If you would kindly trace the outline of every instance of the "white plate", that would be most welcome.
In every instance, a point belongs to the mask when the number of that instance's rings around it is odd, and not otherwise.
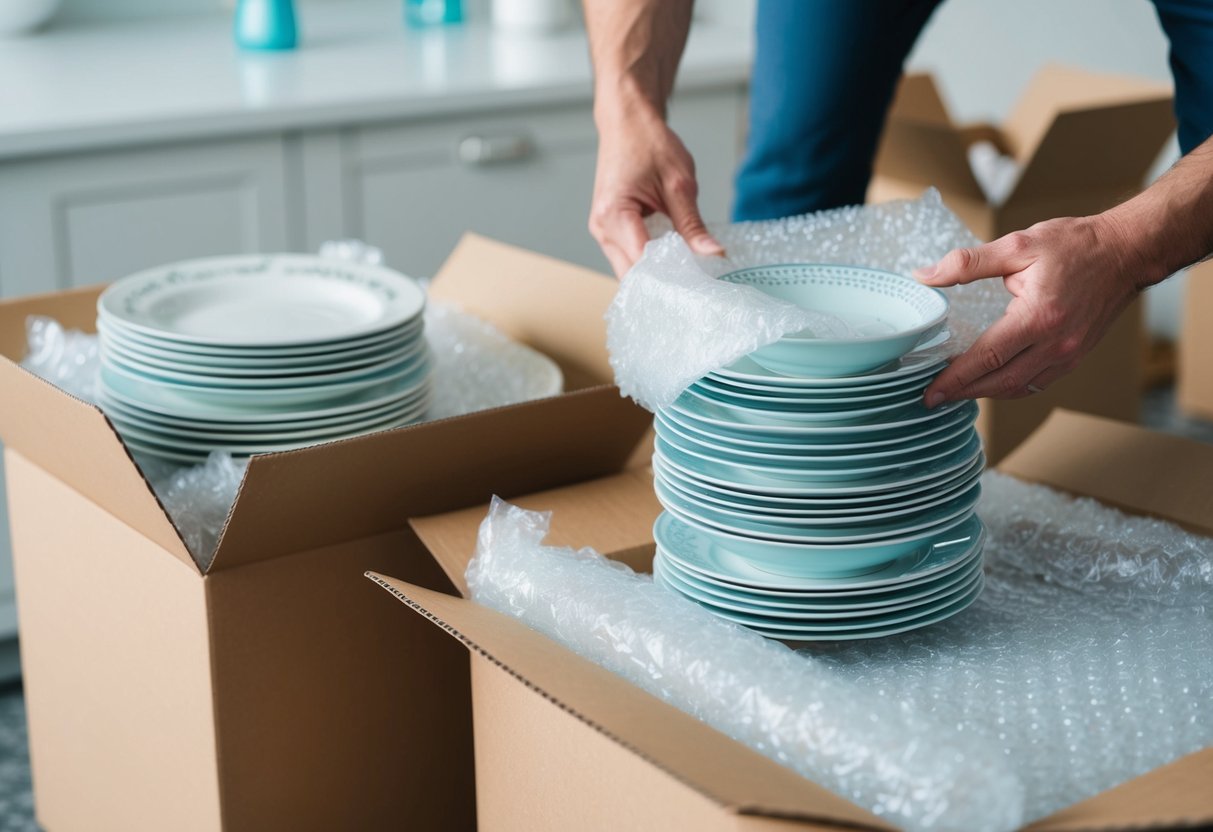
[[[857,441],[876,433],[875,438],[902,431],[908,427],[928,424],[942,418],[967,405],[977,406],[972,401],[953,401],[928,411],[921,403],[912,404],[901,411],[893,411],[883,416],[879,421],[861,424],[829,425],[802,424],[765,415],[759,423],[756,413],[744,423],[738,421],[735,408],[728,408],[693,397],[682,395],[668,410],[721,429],[728,435],[796,436],[811,437],[820,441],[835,438],[845,441]]]
[[[258,389],[316,387],[342,383],[368,377],[394,369],[398,369],[419,356],[425,349],[425,340],[419,339],[393,353],[387,354],[368,363],[342,370],[316,372],[296,367],[285,373],[248,375],[249,371],[242,370],[243,375],[188,372],[155,366],[103,347],[101,355],[103,364],[119,367],[133,373],[187,389],[202,388],[228,391],[244,388]]]
[[[121,322],[125,328],[184,343],[237,346],[293,346],[346,340],[389,330],[422,314],[426,297],[417,282],[386,268],[304,255],[280,254],[211,258],[177,263],[141,272],[113,283],[98,299],[98,315]]]
[[[101,390],[102,397],[140,410],[185,420],[228,422],[276,422],[322,418],[365,410],[408,395],[427,382],[428,375],[409,375],[368,388],[349,395],[308,405],[296,405],[287,410],[263,406],[220,404],[195,399],[178,394],[169,389],[134,386],[121,378],[114,384],[103,384]]]
[[[959,425],[972,425],[980,412],[975,402],[967,402],[968,406],[949,411],[935,420],[891,431],[886,434],[874,434],[866,431],[857,437],[858,441],[847,441],[849,435],[845,433],[830,434],[823,439],[815,431],[801,438],[782,433],[765,435],[761,433],[731,431],[726,427],[701,421],[672,409],[663,409],[659,412],[663,419],[697,435],[707,437],[730,446],[807,453],[841,453],[893,448],[923,437],[954,429]]]
[[[255,389],[204,388],[158,381],[103,361],[100,376],[102,388],[118,392],[140,404],[161,406],[187,417],[198,416],[204,408],[267,410],[280,412],[320,407],[349,397],[383,389],[386,384],[421,384],[429,373],[429,362],[423,359],[408,361],[359,380],[321,386]]]
[[[654,528],[655,541],[667,557],[685,570],[734,586],[771,590],[834,593],[862,590],[882,591],[940,573],[970,555],[984,544],[985,533],[980,521],[974,516],[961,525],[955,536],[935,541],[933,545],[864,575],[808,578],[776,575],[760,570],[729,551],[727,546],[719,540],[683,523],[662,525],[660,517]]]
[[[902,383],[915,378],[940,371],[946,362],[946,357],[942,350],[928,344],[883,368],[864,374],[831,378],[811,378],[780,375],[761,366],[748,357],[744,357],[727,366],[708,374],[727,380],[791,388],[816,388],[831,389],[854,388],[874,388],[881,385]]]
[[[654,578],[658,577],[681,594],[714,610],[814,626],[818,623],[857,624],[861,626],[870,625],[876,617],[907,615],[917,612],[926,614],[949,604],[960,597],[968,594],[982,578],[981,561],[973,561],[965,568],[930,586],[910,599],[874,606],[854,606],[849,598],[831,605],[805,604],[755,605],[731,595],[692,583],[658,559],[654,560]]]
[[[802,609],[823,611],[882,608],[917,601],[938,593],[941,589],[952,586],[984,567],[982,547],[978,546],[954,563],[934,573],[888,587],[863,588],[833,592],[786,590],[736,586],[685,570],[672,560],[664,550],[657,548],[654,558],[654,572],[660,570],[703,592],[757,609],[773,608]]]

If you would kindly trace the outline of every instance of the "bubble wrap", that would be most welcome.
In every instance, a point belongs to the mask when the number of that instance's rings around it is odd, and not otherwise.
[[[430,303],[426,312],[426,334],[434,359],[432,401],[424,420],[450,417],[551,395],[553,386],[559,387],[559,370],[550,361],[503,335],[489,324],[453,307]],[[158,458],[134,456],[201,569],[210,567],[218,536],[234,501],[248,462],[217,451],[202,465],[178,467]],[[31,316],[27,322],[28,348],[22,366],[85,401],[96,403],[100,360],[97,336],[63,328],[55,319]],[[351,248],[357,241],[342,241]]]
[[[661,217],[649,227],[657,235],[624,280],[606,316],[610,357],[621,391],[652,411],[670,404],[692,381],[790,333],[812,326],[829,331],[830,321],[754,289],[713,279],[730,271],[760,265],[803,262],[863,265],[908,275],[913,269],[934,263],[952,248],[977,245],[976,237],[943,204],[938,192],[931,188],[918,200],[843,208],[777,220],[714,226],[710,230],[729,252],[725,259],[695,255]],[[945,290],[951,303],[948,342],[934,347],[950,355],[967,348],[1005,309],[1011,297],[1000,280],[991,280]]]
[[[1213,743],[1213,617],[1210,613],[1213,541],[1160,521],[1146,520],[989,471],[980,508],[989,529],[986,590],[972,608],[947,622],[891,638],[799,648],[795,651],[730,624],[593,552],[543,547],[548,517],[495,502],[484,524],[467,579],[475,600],[515,617],[681,709],[883,817],[911,830],[1010,830]]]

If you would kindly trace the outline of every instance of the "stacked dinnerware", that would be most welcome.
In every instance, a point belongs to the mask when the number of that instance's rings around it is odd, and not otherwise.
[[[197,463],[215,449],[241,456],[290,449],[403,425],[420,419],[428,402],[430,363],[423,331],[424,292],[415,281],[389,269],[302,255],[254,255],[189,261],[142,272],[115,282],[99,296],[97,325],[101,351],[101,405],[131,450],[179,463]]]
[[[665,510],[655,525],[654,579],[719,615],[771,637],[794,642],[870,638],[902,632],[949,618],[973,602],[981,590],[984,529],[975,512],[985,460],[975,428],[977,405],[966,401],[928,410],[921,403],[924,390],[946,363],[940,351],[918,347],[941,335],[948,307],[942,295],[900,275],[844,266],[779,266],[735,272],[721,279],[747,284],[821,314],[837,324],[828,337],[811,331],[789,336],[697,381],[675,402],[655,415],[654,489]]]

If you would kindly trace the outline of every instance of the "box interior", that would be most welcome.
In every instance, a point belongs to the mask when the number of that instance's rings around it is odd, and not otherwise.
[[[465,600],[374,573],[371,578],[468,647],[599,732],[608,735],[659,770],[676,772],[680,780],[730,812],[874,829],[889,829],[882,821],[694,720],[509,618]],[[1194,531],[1213,535],[1213,512],[1206,484],[1213,478],[1213,448],[1103,418],[1056,410],[1039,430],[999,467],[1005,473],[1073,493],[1092,497],[1125,510],[1175,521]],[[652,552],[651,523],[659,510],[646,471],[629,472],[515,500],[522,507],[553,511],[551,543],[594,547],[610,557],[622,553],[630,564],[643,570]],[[1213,806],[1204,790],[1185,788],[1188,783],[1213,781],[1213,749],[1206,749],[1032,824],[1038,830],[1103,830],[1129,826],[1191,826],[1213,822]],[[413,528],[460,591],[467,592],[461,577],[473,552],[476,530],[488,507],[479,505],[412,521]]]

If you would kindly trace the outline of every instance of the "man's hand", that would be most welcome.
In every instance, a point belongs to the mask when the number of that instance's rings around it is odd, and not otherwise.
[[[1013,296],[1004,316],[988,329],[967,352],[955,359],[928,388],[923,399],[928,408],[953,400],[987,397],[1016,398],[1039,392],[1076,367],[1080,359],[1093,348],[1140,290],[1156,280],[1117,222],[1109,215],[1049,220],[975,248],[952,250],[937,264],[914,273],[922,283],[939,288],[1000,276]]]
[[[640,106],[627,115],[606,116],[599,119],[600,142],[594,191],[589,223],[590,232],[598,242],[618,277],[622,278],[641,254],[649,236],[642,218],[656,212],[666,213],[694,252],[701,254],[722,255],[723,248],[707,231],[697,207],[698,190],[693,159],[683,144],[658,113]]]

